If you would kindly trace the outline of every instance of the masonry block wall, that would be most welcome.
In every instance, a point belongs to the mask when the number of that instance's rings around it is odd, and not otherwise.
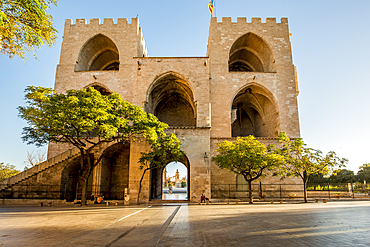
[[[254,18],[249,22],[244,18],[238,18],[236,23],[224,17],[220,23],[215,17],[211,19],[206,57],[149,57],[138,19],[133,18],[129,24],[127,19],[118,19],[116,24],[112,19],[97,20],[93,18],[88,25],[86,20],[78,20],[73,24],[71,20],[66,20],[60,58],[56,73],[55,90],[61,94],[69,89],[80,89],[92,86],[104,94],[117,92],[126,100],[157,116],[161,120],[168,123],[170,127],[166,132],[176,134],[182,143],[182,148],[186,153],[186,165],[189,170],[189,200],[196,201],[203,192],[209,197],[213,197],[214,184],[238,184],[236,175],[218,168],[211,160],[216,148],[216,143],[226,140],[233,140],[238,136],[255,135],[262,143],[276,143],[279,132],[284,130],[292,138],[300,137],[297,98],[297,85],[292,56],[287,18],[282,18],[279,24],[275,18],[267,18],[263,24],[260,18]],[[91,193],[114,192],[112,188],[127,189],[133,202],[137,200],[140,180],[142,172],[139,168],[140,153],[149,150],[148,144],[135,142],[123,147],[113,144],[96,151],[105,154],[103,161],[94,170],[91,185],[100,187]],[[153,188],[159,181],[152,182],[153,177],[160,179],[161,174],[153,176],[146,173],[142,184],[141,201],[152,200],[151,192],[159,188]],[[49,158],[71,147],[67,145],[49,144]],[[282,183],[278,178],[268,176],[262,180],[267,183]],[[283,183],[299,183],[296,178]],[[61,171],[54,175],[60,178]],[[74,172],[70,172],[68,176],[73,177]],[[70,168],[75,166],[64,164]]]

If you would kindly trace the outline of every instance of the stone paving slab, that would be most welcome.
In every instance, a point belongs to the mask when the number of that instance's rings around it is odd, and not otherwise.
[[[324,204],[282,204],[248,205],[218,205],[214,207],[210,205],[195,205],[191,207],[182,207],[177,216],[170,226],[171,232],[166,232],[165,236],[160,242],[158,246],[190,246],[194,245],[203,246],[316,246],[370,246],[370,240],[370,202],[362,202],[340,203],[339,202]]]
[[[97,207],[93,206],[85,207],[0,207],[0,246],[255,246],[370,246],[370,202],[329,202],[331,203],[283,204],[240,204],[196,205],[198,204],[121,206]]]

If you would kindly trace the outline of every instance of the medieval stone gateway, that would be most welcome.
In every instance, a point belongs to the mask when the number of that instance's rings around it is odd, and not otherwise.
[[[297,101],[298,92],[295,68],[293,64],[288,25],[288,20],[283,18],[277,23],[275,18],[269,18],[263,23],[260,18],[254,18],[249,22],[244,18],[238,18],[236,23],[229,18],[222,18],[221,23],[213,16],[210,24],[207,54],[203,57],[149,57],[139,20],[134,17],[129,24],[127,19],[118,19],[116,23],[111,19],[104,19],[102,24],[99,19],[91,19],[89,23],[83,19],[65,21],[63,40],[59,62],[56,73],[55,90],[61,94],[69,89],[79,89],[93,86],[103,94],[117,92],[126,100],[157,116],[160,120],[169,124],[168,133],[174,133],[181,140],[186,156],[182,162],[188,169],[188,196],[190,201],[197,201],[203,192],[210,198],[224,198],[228,196],[223,187],[234,188],[234,196],[243,196],[239,190],[243,182],[236,175],[221,169],[211,162],[216,143],[242,136],[254,135],[263,143],[275,143],[279,132],[284,131],[292,138],[300,137]],[[77,173],[79,154],[70,145],[49,144],[48,161],[0,183],[0,190],[13,198],[43,198],[63,199],[71,201],[79,197],[80,189]],[[104,154],[104,158],[94,170],[89,180],[89,194],[104,194],[107,199],[122,200],[126,189],[132,202],[136,202],[141,174],[138,163],[140,152],[149,149],[146,144],[136,142],[128,144],[115,143],[98,148],[95,152]],[[162,170],[155,170],[146,176],[143,182],[142,200],[147,201],[161,195]],[[300,180],[293,179],[282,181],[277,178],[268,176],[262,179],[261,184],[297,184]]]

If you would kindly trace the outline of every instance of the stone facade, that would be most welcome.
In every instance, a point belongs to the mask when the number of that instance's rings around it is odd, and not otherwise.
[[[207,52],[206,57],[149,57],[138,19],[132,18],[130,25],[126,19],[118,19],[117,24],[111,19],[104,19],[103,24],[97,19],[91,19],[89,25],[84,19],[78,19],[74,25],[71,20],[66,20],[59,64],[56,71],[55,90],[61,94],[69,89],[80,89],[92,86],[104,93],[117,92],[126,100],[141,107],[169,125],[168,133],[175,133],[182,143],[186,156],[182,162],[188,167],[188,199],[195,202],[203,192],[211,199],[218,184],[237,184],[237,177],[228,171],[219,169],[211,160],[217,142],[227,139],[231,140],[238,136],[254,135],[265,143],[275,143],[279,132],[284,130],[292,139],[300,136],[297,100],[298,91],[295,67],[293,63],[287,18],[282,18],[279,24],[275,18],[267,18],[265,24],[258,18],[252,18],[251,22],[247,22],[246,18],[238,18],[235,23],[229,18],[223,18],[221,23],[213,16],[210,25]],[[96,167],[89,181],[92,194],[103,194],[116,199],[122,199],[124,188],[128,189],[131,200],[136,201],[141,173],[137,162],[142,151],[148,150],[148,145],[141,143],[132,143],[126,147],[115,144],[102,148],[98,151],[105,155],[100,165]],[[51,181],[73,191],[78,183],[75,172],[78,158],[58,165]],[[162,169],[147,174],[143,182],[142,200],[147,201],[161,195]],[[50,158],[72,147],[71,146],[50,144],[48,156]],[[265,183],[280,183],[279,178],[267,177],[261,180]],[[296,184],[300,180],[292,179],[287,182]],[[70,199],[76,196],[71,192],[67,197]]]

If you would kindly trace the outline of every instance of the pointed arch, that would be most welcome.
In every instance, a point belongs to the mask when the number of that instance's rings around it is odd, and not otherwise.
[[[147,92],[146,99],[147,104],[145,108],[146,111],[152,113],[158,117],[161,121],[165,122],[171,126],[196,126],[196,108],[194,100],[194,90],[192,90],[192,86],[184,76],[174,71],[169,71],[156,77],[149,87]]]
[[[272,50],[268,43],[261,37],[254,33],[250,32],[243,35],[236,40],[233,44],[230,50],[229,55],[229,71],[252,72],[275,72],[275,62]]]
[[[97,34],[88,40],[82,47],[79,53],[76,63],[75,67],[75,71],[83,71],[106,70],[119,70],[119,53],[117,47],[113,41],[108,37],[102,34]]]
[[[113,93],[113,91],[109,89],[109,88],[102,84],[98,82],[93,82],[95,83],[88,84],[88,85],[84,87],[86,89],[90,87],[92,87],[98,91],[103,95],[109,95]]]
[[[262,85],[253,82],[247,84],[240,88],[233,98],[231,108],[231,119],[232,137],[253,135],[256,137],[277,137],[280,130],[280,126],[279,107],[277,101],[272,93]]]

